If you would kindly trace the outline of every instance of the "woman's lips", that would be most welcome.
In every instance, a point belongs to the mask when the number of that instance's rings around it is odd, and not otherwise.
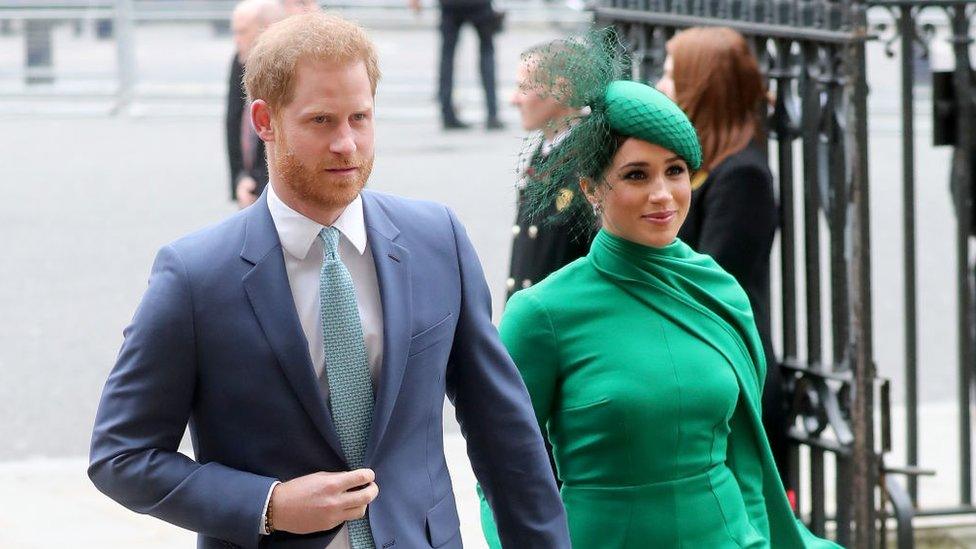
[[[676,210],[667,210],[669,211],[657,212],[642,215],[641,218],[651,223],[658,225],[668,225],[675,219],[677,212]]]

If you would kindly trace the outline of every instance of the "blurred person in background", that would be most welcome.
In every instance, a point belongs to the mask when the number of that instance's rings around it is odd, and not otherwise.
[[[490,296],[478,257],[461,223],[447,206],[365,190],[374,162],[374,103],[380,74],[376,49],[363,28],[337,16],[313,13],[292,16],[266,29],[249,55],[245,74],[252,124],[267,147],[270,183],[254,205],[160,249],[146,290],[103,391],[92,435],[89,476],[100,490],[129,508],[199,533],[198,547],[288,548],[293,549],[462,548],[460,524],[444,450],[443,402],[450,397],[473,469],[499,516],[499,532],[508,546],[570,549],[566,521],[526,388],[491,323]],[[187,426],[194,446],[193,458],[177,451]]]
[[[569,105],[571,91],[563,88],[567,82],[540,81],[539,75],[551,72],[547,64],[569,54],[570,45],[560,40],[527,49],[522,55],[517,71],[517,88],[510,101],[519,111],[523,130],[537,132],[519,172],[516,224],[512,227],[513,239],[510,263],[510,275],[506,283],[507,297],[542,280],[551,273],[587,253],[595,232],[564,213],[579,190],[576,178],[569,174],[557,196],[540,211],[531,208],[527,196],[538,168],[569,134],[581,115],[580,109]]]
[[[246,100],[242,82],[247,55],[263,30],[287,14],[280,0],[243,0],[234,8],[231,24],[235,48],[229,75],[225,129],[230,181],[230,197],[241,209],[254,203],[267,184],[268,174],[263,143],[258,137],[251,125],[249,111],[246,107]],[[293,5],[302,0],[288,0],[288,5]]]
[[[314,0],[280,0],[287,16],[306,13],[321,11],[320,5]]]
[[[783,482],[789,488],[787,475],[788,447],[787,404],[784,397],[782,375],[772,346],[770,313],[770,255],[778,221],[778,209],[765,149],[761,118],[768,103],[766,88],[755,57],[744,37],[730,28],[699,28],[678,32],[668,43],[664,74],[656,87],[677,102],[687,114],[698,132],[703,150],[705,164],[692,183],[693,190],[688,217],[678,236],[697,252],[709,255],[739,282],[748,295],[768,365],[763,396],[763,423]]]
[[[491,0],[439,0],[441,47],[439,61],[438,99],[440,104],[442,125],[445,130],[466,129],[471,126],[459,118],[453,102],[454,72],[455,53],[460,31],[463,25],[467,23],[474,27],[479,39],[479,66],[486,104],[486,129],[492,130],[503,129],[504,125],[499,118],[496,90],[494,43],[494,35],[500,30],[502,14],[492,7]],[[409,5],[416,13],[421,10],[421,0],[409,0]]]

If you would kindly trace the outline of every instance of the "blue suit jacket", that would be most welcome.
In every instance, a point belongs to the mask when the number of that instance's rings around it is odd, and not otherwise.
[[[287,277],[280,244],[264,195],[255,205],[216,225],[180,239],[159,251],[145,295],[126,334],[118,359],[105,385],[95,422],[88,475],[99,489],[127,507],[200,533],[198,546],[324,548],[338,530],[303,536],[278,533],[264,538],[257,533],[271,483],[321,471],[348,471],[328,407],[320,395]],[[443,451],[442,404],[445,393],[454,403],[474,470],[495,511],[503,540],[513,547],[570,547],[565,517],[525,386],[490,322],[490,299],[478,258],[457,219],[445,206],[366,191],[362,192],[369,245],[376,264],[384,322],[383,359],[365,465],[375,470],[380,493],[368,510],[376,548],[461,547],[457,511]],[[176,452],[188,422],[196,460]]]

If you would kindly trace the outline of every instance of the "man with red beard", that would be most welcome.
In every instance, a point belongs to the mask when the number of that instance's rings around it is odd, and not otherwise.
[[[104,389],[93,432],[89,475],[98,488],[127,507],[200,533],[198,547],[377,548],[462,547],[458,517],[443,450],[442,407],[445,394],[453,401],[474,470],[493,508],[502,541],[512,547],[569,548],[567,525],[528,395],[490,320],[490,299],[478,259],[456,216],[444,206],[363,190],[373,165],[373,100],[379,75],[375,50],[363,29],[334,15],[309,14],[291,17],[266,29],[253,49],[244,74],[252,123],[267,150],[270,183],[256,203],[229,219],[165,246],[158,254],[147,290]],[[178,453],[179,442],[189,423],[195,458]]]

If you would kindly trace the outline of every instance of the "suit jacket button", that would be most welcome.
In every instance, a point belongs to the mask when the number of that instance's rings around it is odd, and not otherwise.
[[[524,279],[521,284],[523,289],[525,288],[529,288],[533,283],[532,281],[528,279]]]
[[[521,231],[521,227],[518,225],[514,225],[512,228],[512,232],[514,236],[518,236],[519,235]]]
[[[515,287],[516,282],[514,278],[508,278],[506,282],[506,287],[510,290],[514,289]]]
[[[531,225],[528,229],[528,236],[533,239],[537,237],[538,231],[538,227],[534,225]]]

